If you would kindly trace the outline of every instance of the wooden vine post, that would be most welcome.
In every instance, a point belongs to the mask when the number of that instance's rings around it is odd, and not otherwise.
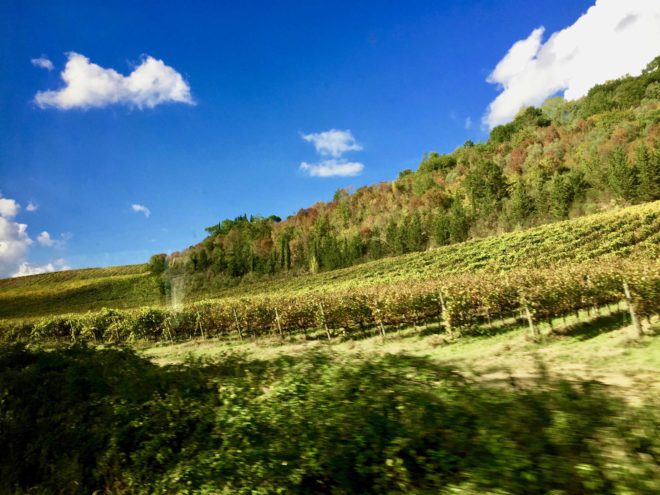
[[[644,332],[641,324],[635,311],[634,305],[628,285],[624,279],[623,286],[625,298],[631,317],[632,322],[635,329],[639,337],[644,336]]]
[[[442,290],[439,290],[438,292],[441,308],[441,317],[448,333],[451,334],[452,332],[451,324],[447,316],[446,306],[442,292]]]
[[[329,329],[326,320],[322,303],[319,302],[318,305],[320,309],[320,312],[322,320],[326,333],[328,340],[331,340],[331,337]]]
[[[382,320],[381,311],[378,307],[377,309],[376,307],[375,312],[377,315],[377,323],[378,323],[381,336],[381,340],[383,344],[384,343],[386,334],[384,325]]]
[[[235,307],[232,307],[233,313],[235,319],[235,323],[239,334],[239,338],[241,342],[243,339],[241,327],[238,318],[237,313]]]
[[[274,308],[275,313],[276,321],[277,326],[280,337],[281,338],[283,338],[283,335],[280,320],[277,308]]]
[[[200,313],[198,312],[196,312],[196,322],[201,335],[203,339],[206,339],[206,336],[203,327],[201,323]]]
[[[534,324],[534,322],[530,311],[527,302],[525,302],[524,307],[525,313],[532,335],[536,336],[538,335],[538,331]]]

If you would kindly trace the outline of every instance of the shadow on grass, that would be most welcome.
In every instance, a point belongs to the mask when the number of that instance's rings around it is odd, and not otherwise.
[[[489,386],[424,357],[397,354],[378,357],[346,356],[316,350],[264,361],[228,353],[211,360],[191,360],[182,365],[159,367],[128,349],[96,349],[80,346],[48,350],[11,346],[0,350],[0,493],[225,493],[486,493],[537,494],[554,492],[572,494],[657,493],[656,462],[652,454],[660,448],[657,408],[633,409],[602,385],[589,381],[567,382],[540,373],[533,386]],[[616,448],[616,460],[608,454]]]
[[[630,317],[628,312],[622,310],[606,315],[600,315],[588,321],[582,321],[574,323],[565,328],[561,328],[554,331],[559,335],[575,337],[582,341],[591,339],[599,335],[619,329],[630,324]]]

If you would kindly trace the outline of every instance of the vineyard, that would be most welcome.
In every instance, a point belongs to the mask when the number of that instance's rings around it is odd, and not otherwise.
[[[121,342],[141,340],[172,341],[197,337],[256,338],[266,335],[286,335],[320,328],[330,338],[334,335],[357,335],[375,327],[384,338],[388,327],[411,326],[440,322],[448,332],[472,330],[505,318],[524,319],[535,334],[539,322],[626,300],[641,333],[639,319],[657,314],[660,308],[660,263],[650,258],[621,259],[612,257],[590,262],[558,265],[542,269],[523,268],[501,273],[489,272],[450,274],[440,279],[353,287],[333,292],[274,296],[259,296],[195,302],[181,309],[151,308],[124,311],[109,310],[81,315],[57,316],[30,322],[5,323],[1,336],[8,341],[53,339]]]

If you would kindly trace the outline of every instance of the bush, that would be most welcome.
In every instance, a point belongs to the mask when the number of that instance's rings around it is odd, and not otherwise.
[[[553,381],[542,371],[530,386],[485,386],[424,358],[396,355],[366,359],[362,357],[341,358],[327,353],[308,353],[264,363],[230,355],[212,363],[190,362],[183,366],[159,368],[129,350],[95,350],[79,346],[45,352],[12,345],[0,350],[0,492],[77,493],[106,492],[137,493],[523,493],[637,494],[656,493],[660,487],[657,476],[658,410],[651,405],[635,408],[614,397],[605,386],[591,382]]]

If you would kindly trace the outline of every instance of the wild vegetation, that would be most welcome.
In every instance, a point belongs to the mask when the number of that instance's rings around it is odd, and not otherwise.
[[[211,362],[189,362],[184,365],[159,367],[130,351],[115,349],[95,350],[81,346],[47,351],[16,346],[0,350],[0,430],[4,446],[0,451],[0,490],[4,493],[281,493],[381,493],[650,494],[658,492],[658,408],[651,402],[635,407],[612,395],[606,387],[591,381],[567,382],[541,374],[533,383],[492,386],[470,379],[457,370],[423,358],[403,355],[342,357],[328,352],[303,353],[269,362],[228,355]]]

